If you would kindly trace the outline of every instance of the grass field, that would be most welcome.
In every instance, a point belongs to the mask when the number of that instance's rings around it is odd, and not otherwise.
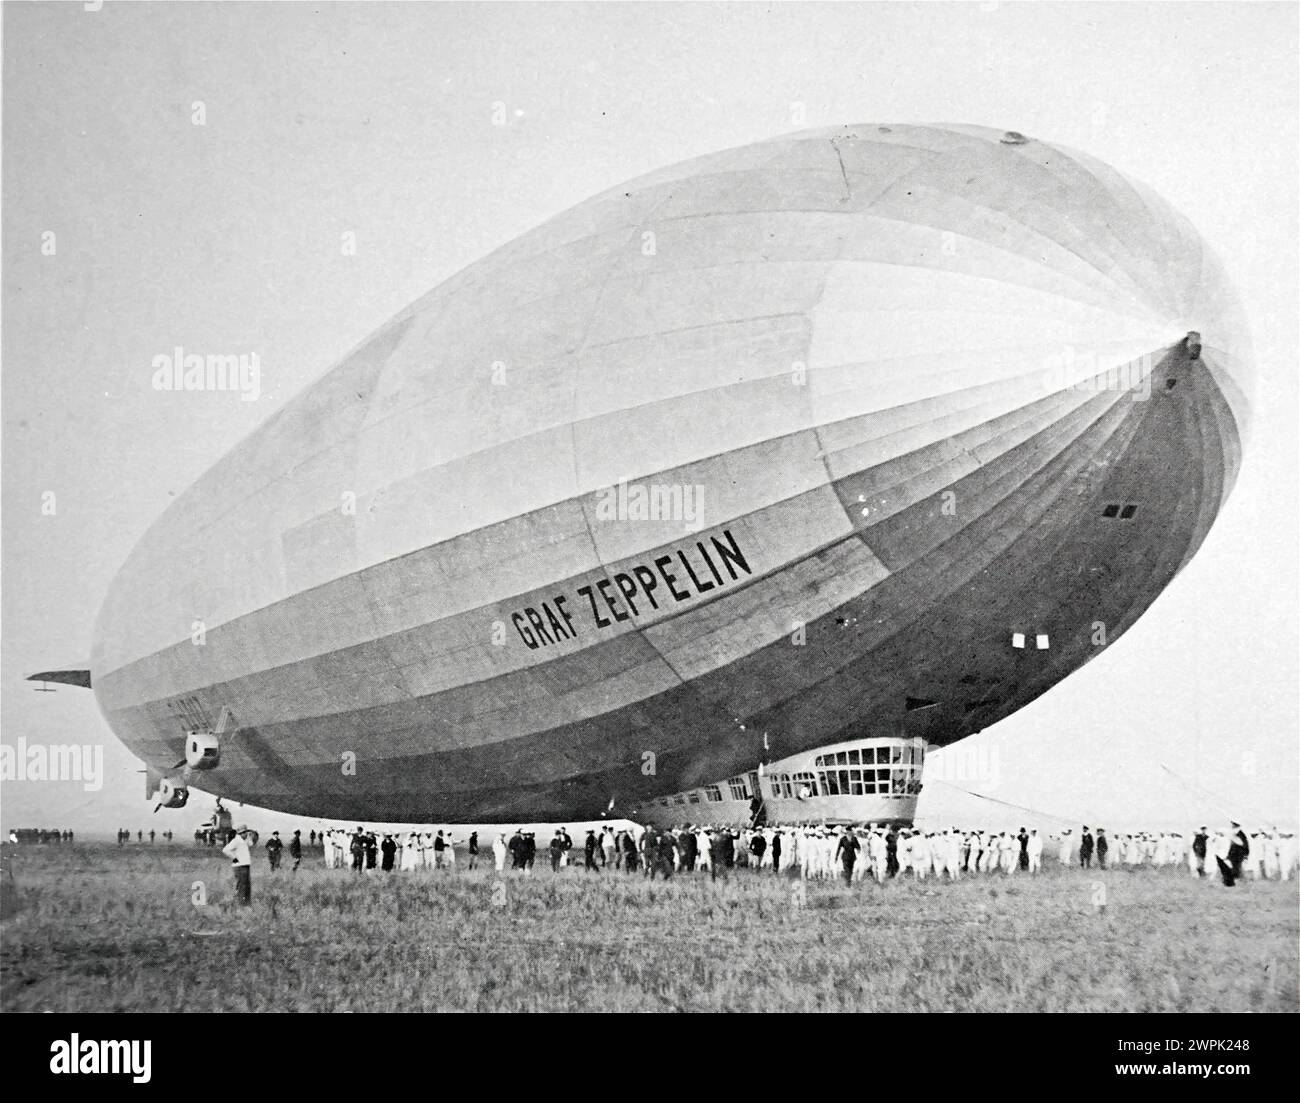
[[[254,864],[254,907],[234,908],[230,868],[218,852],[177,845],[4,847],[17,886],[18,906],[0,929],[0,1007],[5,1011],[663,1011],[1295,1011],[1297,1007],[1297,882],[1249,882],[1230,890],[1178,870],[1059,871],[945,883],[828,884],[738,870],[715,885],[699,873],[651,883],[625,874],[539,869],[529,878],[466,870],[364,876],[326,870],[317,851],[296,875]],[[1105,886],[1105,912],[1094,906],[1098,884]],[[199,881],[207,903],[194,905]]]

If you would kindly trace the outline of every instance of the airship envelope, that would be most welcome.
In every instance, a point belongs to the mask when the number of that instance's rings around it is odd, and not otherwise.
[[[1145,187],[1083,154],[1015,133],[971,126],[867,125],[803,132],[687,161],[596,195],[471,265],[393,318],[217,463],[145,535],[112,585],[97,624],[90,672],[102,712],[134,753],[165,771],[178,765],[189,732],[223,729],[218,765],[192,782],[227,797],[298,813],[407,822],[590,817],[850,737],[906,734],[943,746],[1011,714],[1117,640],[1196,551],[1234,482],[1249,414],[1252,362],[1245,325],[1218,263],[1190,225]]]

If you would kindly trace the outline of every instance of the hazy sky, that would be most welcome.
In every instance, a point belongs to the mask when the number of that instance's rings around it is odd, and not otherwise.
[[[23,674],[88,658],[93,622],[111,577],[154,517],[211,463],[394,312],[465,265],[591,194],[668,163],[806,127],[868,122],[975,122],[1081,148],[1151,185],[1190,218],[1223,259],[1250,313],[1259,367],[1255,420],[1237,488],[1195,559],[1124,638],[1031,706],[938,759],[920,806],[924,820],[1020,822],[1025,815],[964,797],[939,777],[1014,804],[1109,825],[1205,823],[1230,811],[1253,821],[1297,822],[1297,300],[1297,14],[1290,3],[765,5],[147,4],[108,2],[97,12],[76,3],[3,6],[3,578],[0,730],[5,741],[102,744],[107,780],[99,793],[73,783],[6,782],[0,792],[2,822],[110,830],[120,823],[190,831],[212,805],[199,795],[184,812],[149,818],[138,764],[110,733],[87,691],[35,694]],[[151,360],[176,347],[259,354],[263,394],[155,392]],[[341,255],[345,232],[356,234],[356,256]]]

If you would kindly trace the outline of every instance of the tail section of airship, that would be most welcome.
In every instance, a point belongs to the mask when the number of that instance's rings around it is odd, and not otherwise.
[[[677,165],[590,199],[469,267],[392,320],[218,463],[160,517],[115,580],[96,625],[93,689],[113,729],[145,761],[171,768],[191,734],[228,719],[218,761],[201,785],[226,797],[299,813],[395,821],[581,818],[726,778],[765,761],[864,736],[952,742],[1019,709],[1122,635],[1198,548],[1236,478],[1253,371],[1245,324],[1218,265],[1192,228],[1149,191],[1081,154],[1005,132],[963,126],[865,126],[796,134]]]

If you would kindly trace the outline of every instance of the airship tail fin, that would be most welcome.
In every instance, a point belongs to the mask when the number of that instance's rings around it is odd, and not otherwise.
[[[57,683],[78,686],[87,689],[91,688],[91,674],[88,663],[74,669],[66,669],[42,671],[28,676],[26,680],[44,683]]]

